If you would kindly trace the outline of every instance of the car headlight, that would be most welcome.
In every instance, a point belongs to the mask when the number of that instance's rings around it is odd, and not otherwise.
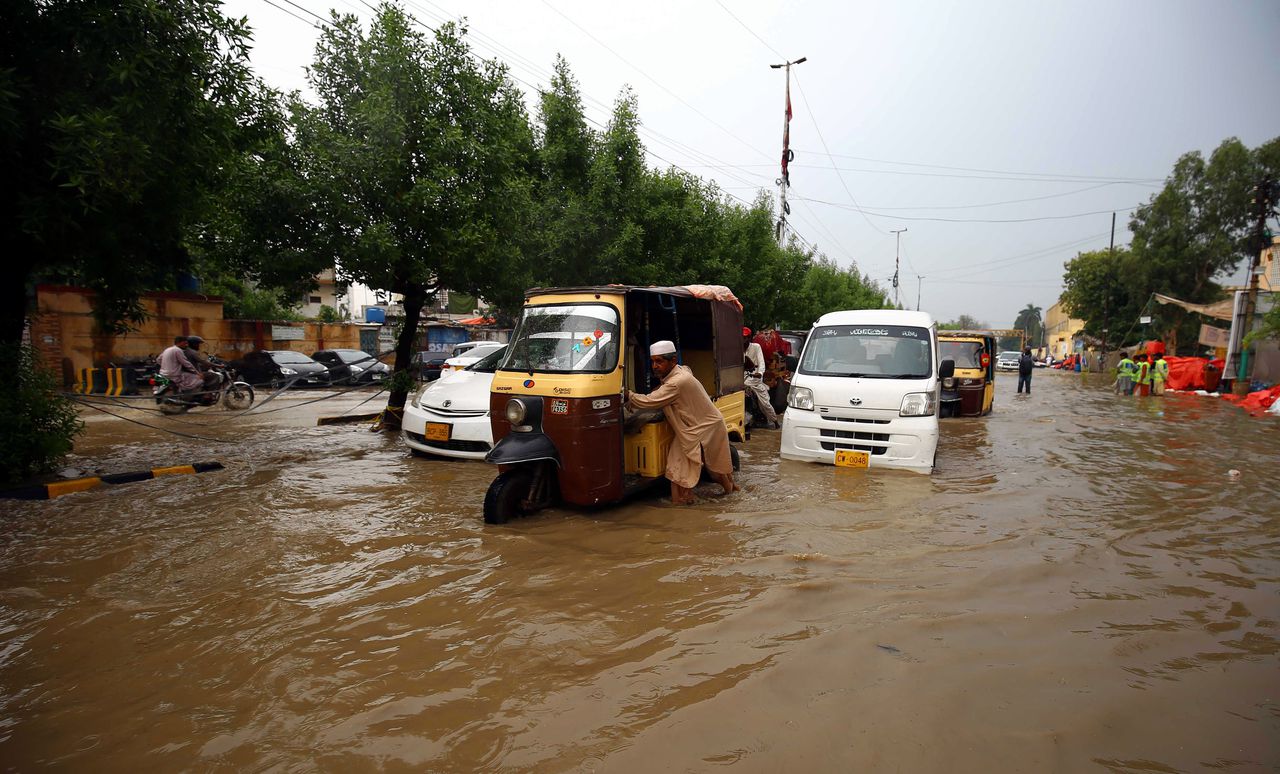
[[[281,367],[280,370],[283,375],[288,375],[290,376],[299,374],[296,370],[286,367]]]
[[[904,396],[900,409],[900,416],[930,416],[935,413],[937,397],[933,391],[926,393],[911,393]]]
[[[950,377],[944,379],[942,383],[944,388],[948,389],[952,389],[955,385],[955,379]]]
[[[350,365],[349,368],[353,374],[357,374],[362,373],[365,369],[364,367],[356,365]]]
[[[505,413],[507,421],[513,426],[518,426],[523,424],[527,414],[527,408],[523,401],[517,398],[511,398],[506,405]]]
[[[789,407],[805,410],[812,411],[814,407],[813,394],[811,389],[802,387],[792,386],[788,394],[787,402]]]

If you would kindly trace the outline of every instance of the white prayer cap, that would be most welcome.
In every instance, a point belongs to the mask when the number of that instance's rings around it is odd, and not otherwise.
[[[650,357],[671,354],[676,354],[676,348],[673,342],[669,340],[661,340],[652,344],[650,348]]]

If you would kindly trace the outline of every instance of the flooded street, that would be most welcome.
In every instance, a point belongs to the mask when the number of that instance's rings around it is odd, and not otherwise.
[[[1280,763],[1280,427],[1274,417],[1253,418],[1225,401],[1188,395],[1126,400],[1076,374],[1036,372],[1031,397],[1014,396],[1015,376],[999,376],[994,414],[985,419],[945,419],[934,476],[779,461],[777,431],[757,431],[742,450],[744,492],[678,509],[659,496],[596,512],[557,509],[499,528],[482,524],[482,498],[495,470],[484,464],[412,457],[396,438],[355,425],[314,426],[328,407],[273,401],[276,412],[229,421],[223,410],[148,421],[220,443],[173,436],[115,419],[93,417],[69,465],[95,474],[217,459],[226,470],[95,489],[46,502],[5,502],[0,537],[0,762],[15,772],[48,766],[78,770],[425,771],[705,771],[731,765],[741,771],[1275,771]]]

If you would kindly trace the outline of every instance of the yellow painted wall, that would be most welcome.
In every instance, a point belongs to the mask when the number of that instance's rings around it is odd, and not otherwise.
[[[31,319],[31,339],[49,365],[63,375],[64,383],[70,384],[77,369],[130,362],[158,355],[179,335],[198,335],[205,340],[204,351],[231,361],[255,349],[277,349],[298,351],[308,355],[320,349],[335,348],[359,349],[361,326],[347,323],[287,322],[223,320],[222,298],[177,292],[148,294],[140,300],[150,316],[135,331],[119,336],[104,335],[96,330],[91,313],[92,292],[77,288],[41,285],[37,290],[37,310]],[[299,339],[278,340],[273,338],[273,326],[303,330]]]
[[[1083,329],[1085,321],[1069,317],[1063,309],[1061,302],[1056,302],[1045,312],[1044,319],[1046,338],[1050,354],[1057,360],[1061,360],[1072,353],[1072,338]]]

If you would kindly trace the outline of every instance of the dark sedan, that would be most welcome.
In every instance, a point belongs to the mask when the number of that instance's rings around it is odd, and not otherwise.
[[[415,354],[412,367],[417,371],[419,381],[433,381],[441,376],[445,361],[451,356],[451,352],[421,351]]]
[[[275,389],[292,381],[294,387],[307,386],[317,387],[330,385],[331,379],[328,368],[302,353],[285,350],[256,350],[235,361],[231,364],[242,376],[245,380],[256,386],[268,386]]]
[[[379,383],[389,378],[391,369],[386,364],[379,361],[373,356],[361,350],[349,349],[319,350],[312,355],[313,359],[329,369],[332,383],[346,385]]]

